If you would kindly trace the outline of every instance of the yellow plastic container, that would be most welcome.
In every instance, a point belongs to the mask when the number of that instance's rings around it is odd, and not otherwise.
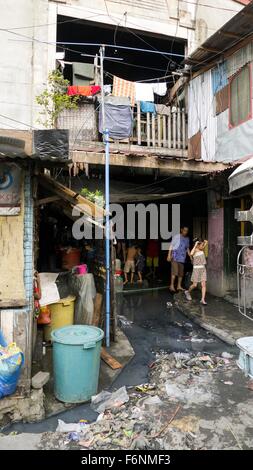
[[[51,323],[44,326],[44,341],[51,341],[51,333],[52,331],[65,326],[73,325],[74,321],[74,308],[75,296],[68,296],[68,297],[61,299],[56,303],[49,305],[49,307],[51,314]]]

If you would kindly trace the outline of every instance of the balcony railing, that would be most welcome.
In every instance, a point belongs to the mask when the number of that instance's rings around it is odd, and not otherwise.
[[[171,149],[181,149],[185,150],[187,147],[187,131],[186,114],[184,109],[173,107],[164,107],[166,113],[162,114],[141,113],[139,103],[137,106],[137,111],[134,122],[134,128],[132,142],[138,145],[150,147],[166,148]]]
[[[180,108],[164,106],[164,114],[141,113],[139,103],[134,111],[133,128],[133,134],[129,139],[125,139],[121,141],[113,141],[116,146],[122,149],[131,146],[131,149],[141,147],[152,153],[153,149],[165,155],[167,150],[180,156],[181,152],[187,150],[187,116],[185,110]],[[102,144],[98,129],[98,112],[96,111],[94,103],[86,103],[79,106],[77,110],[64,110],[58,120],[58,128],[69,129],[69,134],[70,144],[72,148],[76,147],[80,150],[84,146],[101,146]]]

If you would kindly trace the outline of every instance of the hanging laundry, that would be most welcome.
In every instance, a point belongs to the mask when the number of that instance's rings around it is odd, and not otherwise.
[[[155,104],[151,102],[141,101],[140,104],[140,108],[142,113],[149,113],[156,114],[156,108]]]
[[[169,115],[171,112],[171,108],[163,104],[157,104],[156,107],[157,114],[164,115]]]
[[[111,94],[112,90],[112,86],[110,85],[104,85],[104,87],[103,87],[105,95]]]
[[[130,106],[120,105],[116,105],[105,102],[104,109],[105,107],[105,127],[109,132],[109,136],[114,139],[119,140],[130,137],[132,134],[133,120],[132,111]],[[100,106],[99,119],[99,132],[103,133],[102,111]]]
[[[131,106],[131,103],[129,98],[127,97],[119,96],[108,95],[110,96],[105,96],[104,100],[105,102],[105,103],[114,105],[123,106]]]
[[[134,106],[135,102],[135,83],[133,82],[122,79],[116,76],[114,76],[113,81],[113,94],[114,96],[123,97],[128,97],[130,100],[132,106]]]
[[[72,81],[73,85],[81,86],[90,85],[90,82],[94,80],[95,73],[94,64],[75,62],[73,62],[72,67]]]
[[[167,84],[168,83],[164,82],[153,83],[153,89],[154,93],[160,96],[165,96],[167,93]]]
[[[137,83],[136,81],[135,86],[135,95],[136,101],[143,101],[154,102],[154,97],[153,84],[141,83]]]
[[[101,91],[101,87],[97,85],[92,85],[94,86],[68,86],[67,94],[70,95],[91,96],[93,96],[95,95]]]

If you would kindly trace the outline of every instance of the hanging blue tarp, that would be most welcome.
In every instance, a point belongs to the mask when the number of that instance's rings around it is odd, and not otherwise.
[[[227,71],[226,61],[224,62],[219,64],[213,69],[212,70],[212,87],[213,95],[214,95],[228,84]]]

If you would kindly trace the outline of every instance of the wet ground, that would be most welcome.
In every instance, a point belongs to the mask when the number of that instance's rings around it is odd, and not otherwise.
[[[174,351],[179,352],[198,351],[220,353],[224,351],[235,353],[237,349],[227,345],[201,328],[193,324],[173,306],[172,299],[166,291],[156,290],[149,292],[141,292],[121,294],[118,299],[119,316],[121,327],[129,339],[135,351],[135,355],[112,384],[111,389],[116,389],[123,385],[129,386],[147,382],[150,364],[154,359],[156,351]],[[66,422],[77,422],[81,419],[87,419],[91,421],[96,419],[97,414],[91,410],[89,404],[84,404],[38,423],[20,423],[14,424],[5,430],[6,434],[15,431],[19,433],[41,433],[47,431],[56,431],[58,417]]]

